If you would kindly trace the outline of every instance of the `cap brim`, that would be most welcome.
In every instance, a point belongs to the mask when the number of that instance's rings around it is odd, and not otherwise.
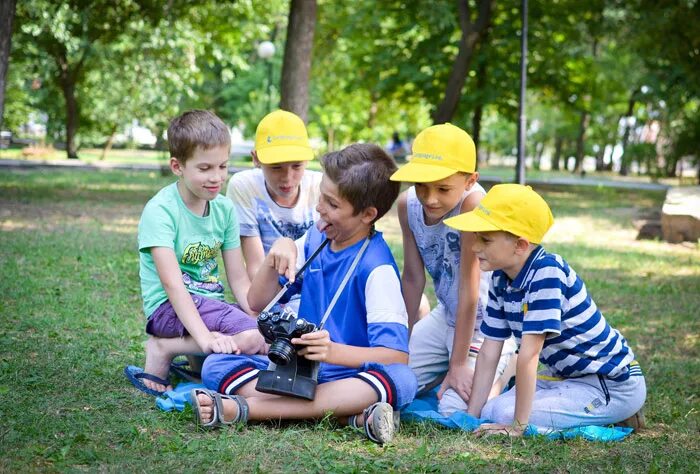
[[[275,164],[288,162],[307,161],[312,160],[314,156],[313,150],[309,147],[294,145],[290,145],[286,146],[274,146],[256,150],[257,157],[260,162],[264,164]]]
[[[442,180],[458,172],[457,171],[446,167],[414,162],[410,162],[395,172],[390,178],[391,181],[422,183],[427,183]]]
[[[502,229],[492,224],[479,215],[474,211],[473,211],[456,216],[447,219],[443,222],[448,226],[462,231],[473,232],[481,232],[498,231]]]

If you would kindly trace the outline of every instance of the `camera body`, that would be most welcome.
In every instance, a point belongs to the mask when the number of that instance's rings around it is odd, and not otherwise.
[[[260,371],[255,389],[261,392],[290,396],[310,400],[314,400],[317,383],[318,362],[311,361],[303,357],[298,357],[296,347],[291,343],[291,339],[300,337],[317,329],[316,325],[301,318],[289,307],[285,307],[282,311],[262,311],[257,319],[258,327],[266,342],[270,344],[268,355],[271,362],[267,370]]]

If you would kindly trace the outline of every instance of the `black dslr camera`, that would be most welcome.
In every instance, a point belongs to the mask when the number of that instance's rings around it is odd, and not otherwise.
[[[266,342],[271,343],[268,355],[271,362],[269,368],[259,373],[256,389],[261,392],[291,396],[310,400],[314,399],[317,383],[318,363],[297,355],[297,348],[291,343],[291,339],[300,337],[317,329],[316,325],[298,317],[294,311],[287,307],[280,312],[264,311],[260,313],[257,319],[258,327]]]

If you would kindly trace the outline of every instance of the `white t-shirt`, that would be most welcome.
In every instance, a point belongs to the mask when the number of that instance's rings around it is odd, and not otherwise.
[[[264,176],[261,169],[252,169],[238,172],[232,176],[229,182],[226,195],[233,201],[239,220],[241,237],[260,236],[266,255],[274,241],[281,237],[287,237],[295,240],[303,236],[319,217],[316,208],[320,193],[320,183],[322,174],[316,171],[305,170],[300,186],[300,193],[296,205],[290,208],[281,206],[274,202],[265,185]]]

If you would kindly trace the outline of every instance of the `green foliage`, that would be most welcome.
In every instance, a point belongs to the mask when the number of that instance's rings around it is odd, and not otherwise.
[[[289,2],[285,0],[221,2],[126,0],[108,2],[30,0],[18,2],[6,106],[7,122],[14,130],[30,112],[48,115],[49,141],[65,140],[66,105],[62,99],[66,80],[75,82],[82,143],[102,144],[112,132],[137,120],[160,136],[170,118],[186,108],[210,108],[251,137],[260,118],[267,112],[268,66],[272,69],[272,104],[278,104],[280,75]],[[700,101],[700,1],[617,1],[535,0],[529,2],[528,121],[538,125],[528,131],[529,156],[545,147],[545,154],[553,154],[555,142],[574,149],[577,137],[582,134],[586,153],[622,142],[622,120],[631,104],[636,123],[629,135],[632,142],[640,141],[642,127],[656,121],[661,127],[663,160],[655,158],[671,175],[680,156],[698,156],[693,150],[695,120],[687,105]],[[401,0],[340,2],[319,0],[310,89],[309,126],[312,136],[325,142],[323,148],[336,148],[356,140],[386,143],[394,130],[409,138],[431,123],[430,118],[443,96],[461,36],[455,0]],[[494,2],[491,28],[473,58],[452,122],[475,134],[474,113],[482,113],[482,144],[490,152],[508,155],[517,142],[512,127],[517,124],[520,50],[520,1],[506,0]],[[267,62],[257,57],[256,46],[261,40],[274,40],[278,53]],[[475,19],[478,5],[486,0],[466,1]],[[586,130],[580,128],[582,116],[590,117]]]

